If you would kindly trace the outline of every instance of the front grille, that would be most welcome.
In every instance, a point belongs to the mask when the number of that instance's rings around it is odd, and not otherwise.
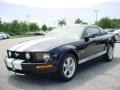
[[[27,60],[25,54],[26,56],[26,52],[22,52],[10,51],[11,53],[11,57],[8,55],[9,58],[19,59],[23,60]]]
[[[11,51],[12,55],[11,58],[20,59],[24,59],[22,60],[27,59],[25,57],[25,53],[23,52],[19,52]]]
[[[8,57],[11,58],[22,60],[25,60],[27,62],[40,63],[45,63],[45,60],[43,60],[43,55],[42,57],[43,54],[40,55],[39,53],[39,61],[38,58],[36,58],[36,53],[35,52],[33,53],[34,52],[30,52],[29,51],[30,56],[30,59],[28,59],[30,60],[26,59],[26,53],[28,53],[28,52],[24,52],[12,51],[7,50],[7,53]],[[11,52],[11,56],[10,57],[8,53]]]

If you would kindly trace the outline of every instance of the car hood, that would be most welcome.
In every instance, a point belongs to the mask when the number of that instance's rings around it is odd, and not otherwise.
[[[11,48],[8,50],[22,52],[24,51],[29,52],[36,51],[43,52],[41,51],[45,52],[51,50],[51,49],[62,45],[67,44],[78,41],[79,39],[80,38],[72,37],[40,37],[42,38],[34,39],[22,42]]]

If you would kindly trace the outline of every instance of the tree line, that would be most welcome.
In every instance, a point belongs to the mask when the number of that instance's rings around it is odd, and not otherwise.
[[[47,25],[45,24],[43,24],[40,28],[39,25],[36,24],[38,23],[34,23],[28,22],[30,23],[23,21],[19,22],[18,20],[14,20],[11,22],[2,22],[0,19],[0,32],[5,32],[10,34],[13,35],[23,34],[27,32],[45,31],[53,29],[55,27],[47,27]],[[62,20],[58,20],[58,26],[63,27],[61,26],[67,25],[66,20],[64,19],[60,19]],[[76,19],[74,23],[77,24],[86,24],[88,23],[84,22],[79,18],[77,19]]]
[[[32,22],[28,22],[30,23],[23,21],[19,22],[18,20],[14,20],[11,22],[2,22],[0,19],[0,32],[4,32],[8,33],[12,35],[23,34],[27,32],[32,32],[41,31],[45,31],[53,29],[55,27],[47,27],[46,23],[45,25],[44,23],[40,28],[36,23]],[[94,24],[98,26],[99,26],[106,29],[116,29],[120,28],[120,19],[111,19],[107,17],[102,18],[100,21],[99,21]],[[66,20],[64,19],[60,19],[62,20],[58,20],[58,26],[63,27],[61,26],[67,25]],[[88,23],[83,21],[79,18],[75,20],[74,23],[75,24],[88,24]]]
[[[0,32],[4,32],[8,33],[12,35],[15,34],[15,35],[20,34],[22,34],[28,32],[34,32],[40,30],[39,26],[35,23],[29,23],[29,24],[26,22],[19,22],[18,20],[14,20],[11,22],[4,22],[0,21]]]
[[[99,21],[95,23],[96,25],[101,27],[105,29],[119,29],[120,27],[120,19],[114,19],[116,18],[112,19],[108,18],[109,17],[105,17],[103,18]]]

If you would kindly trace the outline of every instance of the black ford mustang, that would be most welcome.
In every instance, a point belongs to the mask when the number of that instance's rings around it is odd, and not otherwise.
[[[34,39],[22,42],[15,46],[7,50],[7,52],[8,56],[5,59],[5,63],[8,70],[13,71],[17,73],[21,73],[28,74],[30,73],[35,74],[46,74],[54,72],[58,73],[59,76],[64,80],[71,80],[73,77],[75,73],[76,69],[79,63],[80,64],[86,62],[100,56],[104,55],[106,61],[111,61],[113,58],[114,45],[115,41],[115,37],[111,34],[104,32],[104,30],[99,27],[95,26],[86,25],[83,25],[79,26],[75,26],[58,28],[51,31],[44,36],[39,38],[40,39]]]

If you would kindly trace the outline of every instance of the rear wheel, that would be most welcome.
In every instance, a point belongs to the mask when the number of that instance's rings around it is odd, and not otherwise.
[[[113,57],[114,51],[113,49],[115,48],[111,45],[109,45],[107,51],[107,53],[105,55],[105,61],[112,61]]]
[[[62,62],[60,63],[59,72],[60,79],[64,80],[65,81],[71,80],[74,76],[75,75],[77,63],[76,62],[76,57],[72,54],[68,54],[64,55],[64,57],[62,58]]]

